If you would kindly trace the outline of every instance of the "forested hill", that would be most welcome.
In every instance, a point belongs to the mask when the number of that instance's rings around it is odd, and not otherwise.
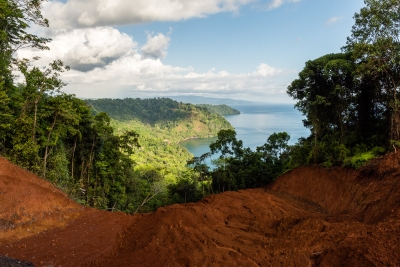
[[[210,111],[210,112],[215,113],[222,115],[235,115],[240,114],[240,111],[228,106],[224,104],[219,105],[203,104],[199,104],[195,106],[198,106],[204,108],[205,108]]]
[[[153,125],[157,123],[159,124],[184,120],[199,116],[216,121],[223,128],[229,127],[229,124],[221,117],[216,114],[238,114],[237,111],[225,105],[222,105],[213,107],[212,105],[198,106],[190,104],[177,102],[168,98],[137,99],[129,98],[124,99],[109,99],[87,100],[86,101],[92,108],[95,113],[106,112],[113,119],[120,121],[138,120],[143,123]]]
[[[214,113],[203,107],[199,107],[192,104],[185,104],[166,98],[140,99],[128,99],[109,99],[87,100],[87,103],[91,106],[95,114],[104,114],[100,112],[107,112],[112,119],[111,125],[119,135],[127,131],[133,131],[139,135],[139,141],[141,148],[134,151],[136,152],[129,156],[136,162],[135,172],[140,174],[141,177],[147,177],[149,173],[157,174],[156,176],[174,183],[185,175],[189,170],[186,166],[188,160],[193,157],[186,149],[179,145],[181,141],[193,138],[200,138],[216,136],[220,130],[227,129],[233,129],[229,122],[221,115]],[[149,206],[156,207],[165,202],[161,196],[153,199]],[[147,210],[143,208],[140,210]]]

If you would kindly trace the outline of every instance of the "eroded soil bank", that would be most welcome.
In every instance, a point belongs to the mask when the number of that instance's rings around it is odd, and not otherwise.
[[[171,206],[159,209],[153,213],[132,216],[121,213],[113,213],[84,208],[70,200],[60,191],[45,181],[13,165],[4,159],[0,159],[0,255],[31,262],[38,266],[261,266],[400,266],[400,192],[399,188],[400,172],[400,158],[395,154],[390,154],[372,162],[358,171],[337,168],[301,167],[283,175],[278,181],[266,188],[240,191],[208,196],[198,203]]]

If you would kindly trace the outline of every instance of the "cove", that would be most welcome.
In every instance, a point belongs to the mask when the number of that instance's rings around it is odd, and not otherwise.
[[[241,114],[235,115],[228,115],[224,117],[231,123],[237,134],[236,138],[243,141],[243,146],[255,150],[257,146],[263,145],[271,134],[275,132],[287,132],[291,138],[289,142],[292,145],[296,143],[299,138],[303,137],[307,137],[310,135],[310,131],[304,127],[302,121],[304,117],[298,110],[294,109],[293,104],[258,104],[256,105],[230,105],[241,112]],[[205,153],[209,152],[209,145],[218,138],[214,137],[212,138],[207,138],[193,139],[185,141],[180,144],[191,152],[196,157],[200,156]],[[209,159],[206,163],[211,167],[211,162]],[[214,155],[213,158],[216,158],[220,155]]]

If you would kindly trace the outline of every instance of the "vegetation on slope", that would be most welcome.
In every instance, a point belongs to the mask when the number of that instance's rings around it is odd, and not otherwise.
[[[220,115],[222,111],[231,112],[235,111],[227,106],[217,106],[212,109],[212,105],[201,106],[178,102],[167,98],[137,99],[129,98],[123,99],[107,99],[85,100],[92,108],[95,114],[101,112],[106,112],[113,119],[120,121],[128,121],[135,120],[153,126],[157,125],[162,127],[166,127],[170,130],[175,130],[178,134],[181,133],[187,136],[192,133],[196,136],[201,137],[215,135],[221,128],[227,128],[232,126]],[[186,121],[187,125],[179,122]]]
[[[197,106],[205,108],[211,112],[214,113],[222,115],[235,115],[240,114],[240,111],[228,106],[224,104],[219,105],[203,104],[198,104]]]
[[[134,169],[135,164],[130,155],[141,152],[138,142],[138,133],[122,127],[116,132],[112,126],[110,118],[105,112],[93,112],[85,102],[62,92],[63,83],[59,78],[60,73],[69,70],[58,59],[45,68],[34,67],[28,59],[20,60],[14,57],[16,51],[22,47],[30,46],[39,49],[48,49],[45,44],[50,40],[27,33],[30,23],[35,23],[41,26],[47,26],[49,22],[41,16],[40,6],[43,1],[31,0],[24,1],[12,0],[0,0],[0,26],[0,54],[0,154],[10,159],[19,165],[50,181],[67,192],[72,198],[82,204],[108,210],[120,210],[128,212],[148,211],[171,202],[166,191],[166,180],[167,172],[165,166],[151,163],[151,168],[146,167]],[[155,138],[143,143],[152,145],[151,152],[155,155],[170,159],[169,153],[185,154],[181,162],[174,162],[170,168],[183,164],[188,157],[184,150],[178,147],[177,142],[187,137],[212,135],[218,132],[220,125],[230,127],[222,117],[197,107],[177,103],[171,100],[149,100],[140,103],[151,105],[146,109],[142,107],[137,111],[143,121],[153,127],[146,130],[138,129],[144,134],[155,137],[156,133],[175,131],[167,140],[162,139],[161,143]],[[19,70],[24,81],[20,84],[15,83],[12,73],[15,69]],[[169,106],[159,109],[149,107],[155,103]],[[172,150],[161,145],[171,143]],[[158,123],[169,119],[169,123]],[[135,158],[142,159],[140,154]]]
[[[179,145],[181,141],[192,138],[198,138],[216,136],[218,132],[223,129],[232,129],[232,126],[220,115],[210,111],[204,107],[200,107],[190,104],[185,104],[166,98],[140,99],[127,99],[110,99],[88,100],[86,102],[91,105],[95,114],[99,112],[105,112],[109,113],[112,119],[112,126],[120,133],[129,130],[133,130],[140,135],[140,148],[130,157],[135,161],[136,165],[135,170],[144,169],[152,169],[158,172],[162,172],[168,181],[176,181],[183,173],[187,171],[186,162],[193,157],[187,150]]]
[[[400,82],[400,48],[398,38],[400,30],[398,22],[398,11],[400,7],[400,1],[382,0],[384,1],[365,0],[366,6],[354,15],[355,23],[352,29],[352,35],[348,38],[347,43],[342,49],[342,53],[326,55],[314,60],[308,61],[299,76],[288,88],[288,94],[298,101],[296,106],[306,117],[305,124],[312,132],[310,137],[300,141],[295,149],[305,151],[293,161],[293,166],[301,165],[309,163],[320,164],[327,166],[347,164],[351,166],[359,166],[361,162],[379,154],[388,149],[398,146],[400,138],[399,86]]]
[[[191,104],[182,103],[166,98],[138,99],[127,98],[123,99],[109,99],[85,100],[92,108],[94,113],[105,112],[113,119],[129,125],[137,122],[150,127],[157,132],[161,133],[166,137],[170,137],[172,142],[177,143],[189,138],[197,138],[215,136],[219,130],[224,129],[232,128],[229,122],[222,116],[203,107],[196,106]]]

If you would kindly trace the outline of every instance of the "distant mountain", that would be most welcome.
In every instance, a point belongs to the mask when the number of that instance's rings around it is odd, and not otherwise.
[[[247,105],[266,104],[263,102],[257,102],[241,100],[237,100],[226,98],[213,98],[198,96],[168,96],[168,98],[181,102],[185,103],[198,104],[204,104],[219,105],[224,104],[229,106],[230,105]]]

